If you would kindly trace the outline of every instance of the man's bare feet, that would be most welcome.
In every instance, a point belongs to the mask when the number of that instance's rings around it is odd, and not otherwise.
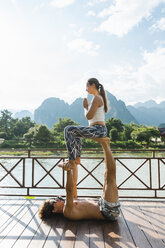
[[[67,171],[73,169],[75,166],[75,161],[67,161],[65,162],[61,163],[63,164],[58,164],[58,167],[62,168],[62,169]]]
[[[80,157],[77,157],[75,160],[75,162],[77,165],[80,164],[81,160],[80,162]]]

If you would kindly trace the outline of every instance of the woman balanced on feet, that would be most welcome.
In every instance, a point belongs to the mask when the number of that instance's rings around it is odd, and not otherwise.
[[[108,107],[106,95],[103,85],[99,83],[99,81],[95,78],[91,78],[87,81],[86,86],[86,90],[89,94],[93,95],[93,99],[89,104],[87,98],[84,98],[83,102],[83,106],[85,110],[85,115],[88,120],[89,124],[90,125],[86,127],[84,126],[76,126],[72,125],[65,127],[64,131],[64,135],[67,149],[68,153],[68,161],[64,162],[65,163],[58,165],[61,167],[66,170],[70,170],[70,169],[75,167],[75,165],[80,164],[81,151],[82,145],[82,138],[92,138],[90,139],[105,137],[107,136],[107,131],[105,123],[105,115],[108,111]]]

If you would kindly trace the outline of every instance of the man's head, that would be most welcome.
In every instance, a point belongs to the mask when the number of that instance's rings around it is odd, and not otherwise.
[[[59,196],[55,198],[51,198],[44,201],[40,207],[39,212],[38,211],[39,216],[42,220],[46,220],[51,218],[57,215],[58,214],[63,214],[63,210],[65,202],[65,200],[60,196]]]

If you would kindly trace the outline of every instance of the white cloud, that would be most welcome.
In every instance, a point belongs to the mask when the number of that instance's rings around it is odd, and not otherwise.
[[[78,39],[75,39],[68,43],[68,47],[72,50],[76,51],[80,53],[85,53],[89,55],[94,56],[98,55],[97,50],[99,49],[99,45],[94,45],[93,42],[85,40],[86,39],[80,38],[76,38]]]
[[[162,91],[163,86],[165,81],[165,73],[164,75],[165,67],[165,47],[159,47],[153,52],[149,52],[145,51],[143,56],[144,58],[145,64],[141,67],[140,67],[138,72],[140,81],[143,83],[145,83],[145,77],[149,77],[154,83],[154,85],[153,86],[151,81],[149,84],[152,87],[156,86],[158,91],[159,91],[159,87],[161,86],[161,91]],[[160,91],[161,95],[162,93]],[[163,93],[164,95],[164,92]]]
[[[165,45],[165,40],[155,40],[154,43],[157,47],[160,46],[160,47]]]
[[[92,16],[96,16],[96,13],[93,11],[88,11],[87,15]]]
[[[84,31],[84,29],[83,28],[79,28],[76,24],[71,24],[69,25],[72,30],[74,36],[77,37],[81,37]]]
[[[74,32],[73,32],[76,37],[81,37],[84,31],[84,29],[82,28],[78,28],[80,29],[74,30]]]
[[[88,6],[94,6],[96,4],[102,3],[108,1],[106,0],[93,0],[88,2]]]
[[[139,24],[142,20],[142,19],[150,17],[154,8],[158,6],[160,3],[165,2],[165,0],[137,0],[139,1],[133,0],[115,0],[114,4],[100,12],[98,16],[101,17],[107,17],[109,18],[104,21],[103,21],[97,29],[99,31],[105,31],[109,33],[109,34],[113,34],[118,36],[121,37],[127,34],[131,29]]]
[[[18,0],[10,0],[12,4],[15,9],[15,10],[19,11],[20,10],[20,6],[19,5]]]
[[[40,4],[35,5],[35,6],[32,10],[32,14],[34,14],[34,15],[38,12],[43,8],[45,8],[46,4],[45,2],[41,2]]]
[[[154,99],[159,102],[165,99],[164,89],[165,75],[164,70],[165,72],[165,47],[158,47],[155,51],[151,52],[143,51],[143,59],[144,63],[136,70],[130,65],[116,65],[107,69],[103,69],[99,72],[105,82],[105,88],[108,90],[118,98],[123,100],[127,103],[133,103],[139,101],[144,101],[150,99]]]
[[[75,1],[76,0],[52,0],[51,5],[55,7],[60,8],[66,7],[73,4]]]
[[[11,0],[11,2],[14,6],[18,4],[17,1],[18,0]]]
[[[151,27],[151,30],[159,30],[157,29],[164,31],[165,31],[165,17],[163,18],[162,18],[156,21],[155,24],[154,23]]]

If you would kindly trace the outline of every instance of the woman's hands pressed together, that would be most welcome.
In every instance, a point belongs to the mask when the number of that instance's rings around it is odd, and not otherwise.
[[[83,103],[83,107],[88,110],[88,102],[87,98],[84,98]]]

